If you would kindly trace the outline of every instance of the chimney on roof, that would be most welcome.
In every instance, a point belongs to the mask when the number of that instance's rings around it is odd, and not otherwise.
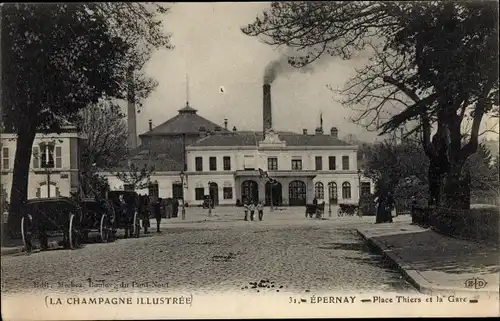
[[[207,132],[205,126],[204,128],[203,126],[199,128],[199,136],[201,137],[205,137],[207,136]]]
[[[152,123],[152,119],[150,119],[149,122],[149,131],[152,131],[153,128]]]
[[[132,66],[129,66],[127,73],[127,80],[128,84],[127,93],[128,99],[127,110],[127,114],[128,122],[127,120],[128,130],[128,145],[129,149],[133,149],[137,147],[137,132],[136,125],[137,127],[136,114],[135,94],[134,85],[134,70]]]
[[[233,126],[233,130],[232,128],[233,132],[234,132],[238,131],[237,130],[236,126]]]
[[[331,130],[331,136],[335,138],[338,138],[338,129],[336,127],[332,127]]]
[[[315,131],[316,136],[317,135],[321,135],[323,133],[321,127],[317,127]]]
[[[228,128],[228,119],[224,119],[224,127],[226,131]]]
[[[271,85],[269,84],[264,84],[263,87],[263,135],[265,135],[267,130],[272,128],[272,116],[271,95]]]
[[[307,135],[307,129],[303,129],[303,135]]]

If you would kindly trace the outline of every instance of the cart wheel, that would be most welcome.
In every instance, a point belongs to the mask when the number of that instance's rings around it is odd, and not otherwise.
[[[72,250],[77,248],[80,246],[79,233],[77,223],[77,218],[75,214],[71,214],[69,224],[69,245]]]
[[[337,212],[339,217],[343,216],[343,214],[341,208],[339,208]]]
[[[107,215],[103,214],[105,215],[102,215],[100,223],[100,238],[102,243],[104,243],[108,242],[109,239],[110,229],[108,225],[107,219]]]
[[[27,253],[31,252],[33,248],[32,245],[32,236],[30,231],[29,230],[28,223],[31,227],[32,225],[32,216],[28,214],[28,220],[25,220],[25,217],[22,217],[21,222],[21,232],[24,249]]]
[[[138,238],[140,233],[140,223],[138,217],[138,213],[136,212],[134,213],[133,224],[133,230],[132,235],[136,238]]]

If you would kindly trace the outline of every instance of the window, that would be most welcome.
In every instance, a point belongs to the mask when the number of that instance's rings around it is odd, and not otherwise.
[[[38,187],[36,189],[36,198],[41,198],[41,189],[42,188]]]
[[[41,154],[41,167],[44,168],[54,168],[54,145],[52,144],[44,144],[40,147],[42,147]]]
[[[292,170],[302,170],[302,160],[300,159],[292,159],[291,163],[292,167]]]
[[[318,199],[324,199],[324,186],[322,182],[316,182],[315,185],[315,198]]]
[[[344,182],[342,185],[342,198],[345,199],[350,199],[351,197],[351,186],[349,182]]]
[[[230,171],[231,169],[231,158],[228,156],[224,156],[223,159],[223,169],[226,170]]]
[[[223,187],[223,195],[224,199],[232,199],[233,197],[233,191],[232,187]]]
[[[56,148],[55,146],[55,168],[59,168],[58,169],[62,168],[62,150],[61,146],[57,146]]]
[[[361,195],[370,194],[371,192],[371,186],[370,182],[362,182],[361,185]]]
[[[124,184],[124,191],[134,191],[135,189],[134,185],[132,184]]]
[[[320,156],[316,156],[315,159],[316,170],[322,170],[322,157]]]
[[[330,203],[336,203],[338,198],[337,191],[337,184],[334,182],[329,182],[328,185],[329,193],[329,197]]]
[[[197,187],[199,188],[195,188],[195,200],[203,200],[204,198],[204,188],[202,187]]]
[[[37,169],[40,168],[40,156],[39,149],[38,147],[34,147],[32,152],[33,158],[33,162],[32,164],[33,168]]]
[[[151,197],[159,197],[159,184],[155,182],[156,183],[150,183],[148,186],[148,195]]]
[[[268,160],[268,170],[278,170],[278,158],[276,157],[269,157]]]
[[[3,148],[2,151],[2,169],[9,169],[10,164],[9,163],[9,148]]]
[[[60,191],[59,187],[55,187],[55,195],[56,197],[60,197],[61,195],[60,196]]]
[[[195,170],[198,171],[203,171],[203,161],[202,157],[196,157],[195,160]]]
[[[217,161],[216,157],[210,157],[209,160],[209,170],[212,171],[216,171],[217,169]]]
[[[336,170],[336,157],[334,156],[329,156],[329,170]]]
[[[342,169],[345,170],[349,170],[349,156],[342,156]]]

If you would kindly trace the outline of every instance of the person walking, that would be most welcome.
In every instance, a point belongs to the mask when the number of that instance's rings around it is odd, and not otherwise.
[[[263,203],[261,200],[257,205],[258,217],[259,221],[262,221],[263,217],[263,210],[264,208]]]
[[[140,208],[142,219],[142,225],[144,229],[144,234],[149,234],[148,229],[150,226],[150,216],[152,212],[151,211],[149,205],[152,201],[150,197],[146,195],[140,197]]]
[[[161,221],[162,215],[163,200],[160,197],[159,199],[158,197],[157,202],[154,207],[154,214],[157,224],[157,233],[161,233],[160,228]]]
[[[249,203],[247,202],[246,201],[243,207],[244,207],[244,220],[247,221],[248,221],[248,215],[249,207]]]
[[[250,216],[250,220],[252,221],[254,220],[255,210],[255,205],[252,201],[249,206]]]

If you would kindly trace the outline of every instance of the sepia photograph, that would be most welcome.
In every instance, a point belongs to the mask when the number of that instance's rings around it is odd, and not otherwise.
[[[500,317],[499,47],[498,0],[448,1],[391,1],[170,2],[0,3],[0,106],[1,312],[3,320],[190,319],[232,318]]]

